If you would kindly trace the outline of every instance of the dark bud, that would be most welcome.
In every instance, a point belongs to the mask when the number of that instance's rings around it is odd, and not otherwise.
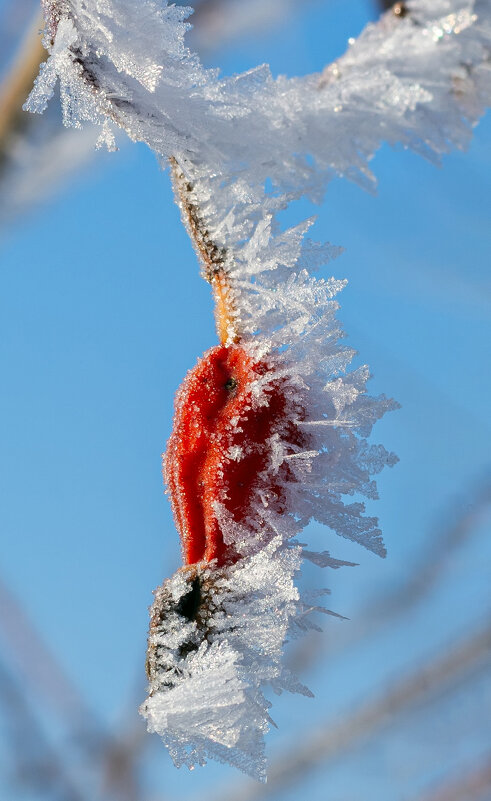
[[[233,377],[230,377],[225,384],[224,387],[227,391],[232,391],[236,388],[238,384],[237,380]]]
[[[195,576],[191,582],[191,587],[189,591],[179,599],[175,609],[177,614],[189,621],[196,619],[201,603],[201,585],[199,577]]]
[[[146,671],[150,684],[150,694],[173,687],[184,666],[185,661],[190,654],[197,651],[203,641],[210,637],[210,619],[216,609],[214,583],[209,570],[203,563],[185,567],[178,571],[180,579],[184,578],[184,586],[180,595],[176,599],[176,588],[181,586],[175,583],[175,578],[168,579],[154,591],[155,598],[150,610],[150,622],[146,664]],[[171,647],[165,643],[165,638],[174,643]]]

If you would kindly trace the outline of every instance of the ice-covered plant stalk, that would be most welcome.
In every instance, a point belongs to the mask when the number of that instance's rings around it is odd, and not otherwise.
[[[348,369],[354,352],[342,345],[334,298],[345,282],[313,276],[339,250],[307,239],[310,220],[284,232],[275,214],[303,194],[319,202],[330,178],[341,174],[368,186],[374,182],[367,163],[381,142],[401,143],[431,158],[468,142],[472,127],[490,99],[491,0],[412,0],[397,4],[351,43],[345,55],[319,73],[299,78],[273,78],[267,66],[228,78],[204,68],[184,43],[188,11],[157,0],[44,0],[49,60],[40,73],[27,107],[42,112],[59,78],[65,122],[77,126],[86,119],[102,124],[101,139],[111,146],[114,124],[124,129],[132,139],[146,142],[171,169],[177,201],[215,299],[219,345],[209,350],[188,375],[177,397],[174,427],[165,458],[164,471],[183,548],[184,565],[156,591],[152,609],[147,664],[149,695],[142,708],[150,730],[160,733],[176,763],[192,766],[212,757],[230,763],[261,779],[265,774],[263,736],[270,722],[264,688],[309,693],[284,667],[282,657],[285,639],[308,626],[312,602],[301,598],[294,579],[304,557],[333,569],[345,564],[324,553],[307,552],[294,538],[312,518],[383,556],[384,547],[376,519],[365,516],[360,496],[376,498],[375,474],[396,458],[367,441],[373,423],[395,404],[385,398],[366,395],[368,368]]]

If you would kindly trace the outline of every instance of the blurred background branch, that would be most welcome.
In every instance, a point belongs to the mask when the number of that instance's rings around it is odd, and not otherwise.
[[[45,733],[35,717],[26,700],[25,687],[14,679],[0,660],[0,704],[4,723],[7,729],[7,741],[10,746],[10,765],[7,776],[12,792],[31,790],[40,799],[55,799],[59,801],[86,801],[87,797],[68,774],[63,754],[57,752],[49,743]]]
[[[274,796],[304,779],[306,774],[320,766],[326,768],[327,764],[354,747],[360,739],[374,736],[380,727],[390,725],[411,707],[422,704],[428,705],[441,694],[451,692],[457,684],[467,680],[469,673],[488,670],[491,666],[491,626],[487,626],[458,644],[452,643],[446,653],[439,654],[428,663],[421,666],[412,674],[386,688],[380,695],[346,716],[335,725],[330,721],[324,728],[311,732],[271,762],[268,774],[268,781],[266,785],[245,784],[242,790],[236,788],[219,796],[219,801],[225,801],[233,795],[234,801],[256,801]]]
[[[34,80],[38,73],[40,64],[45,58],[47,54],[42,45],[40,33],[43,26],[43,20],[38,14],[26,34],[15,59],[0,87],[0,169],[7,156],[8,150],[13,136],[27,125],[32,116],[21,109],[32,87]]]
[[[487,801],[491,796],[491,754],[488,754],[484,759],[446,780],[417,798],[416,801]]]

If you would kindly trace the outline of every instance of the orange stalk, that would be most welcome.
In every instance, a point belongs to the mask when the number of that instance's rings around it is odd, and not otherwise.
[[[215,316],[217,333],[220,343],[224,345],[240,342],[241,337],[238,322],[238,317],[231,277],[227,265],[227,255],[225,249],[218,246],[213,240],[200,213],[199,207],[194,196],[194,187],[187,179],[176,159],[172,157],[170,161],[174,191],[180,208],[183,221],[188,232],[203,269],[203,277],[211,284],[215,303]]]

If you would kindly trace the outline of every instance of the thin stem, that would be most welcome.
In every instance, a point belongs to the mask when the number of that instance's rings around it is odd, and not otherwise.
[[[41,0],[41,5],[45,21],[45,30],[49,41],[51,45],[54,43],[58,26],[63,14],[67,11],[67,4],[66,0]]]
[[[202,266],[205,279],[211,284],[215,302],[215,317],[218,336],[222,345],[240,341],[237,309],[229,271],[227,267],[227,255],[225,249],[218,246],[213,240],[207,228],[194,193],[194,189],[175,157],[170,157],[172,179],[175,195],[182,214],[182,218]],[[67,11],[68,5],[67,0],[43,0],[43,8],[45,13],[48,36],[53,40],[63,11]],[[81,77],[92,92],[99,93],[101,89],[97,78],[80,51],[71,53],[81,69]],[[106,98],[107,103],[104,112],[119,125],[123,127],[113,100]]]
[[[215,303],[215,316],[217,332],[220,342],[226,344],[239,341],[241,337],[238,325],[238,318],[233,289],[231,283],[230,273],[227,266],[227,254],[225,249],[218,246],[211,237],[202,216],[194,195],[194,187],[189,181],[175,158],[171,157],[170,162],[173,187],[184,223],[203,268],[204,277],[212,286]]]

